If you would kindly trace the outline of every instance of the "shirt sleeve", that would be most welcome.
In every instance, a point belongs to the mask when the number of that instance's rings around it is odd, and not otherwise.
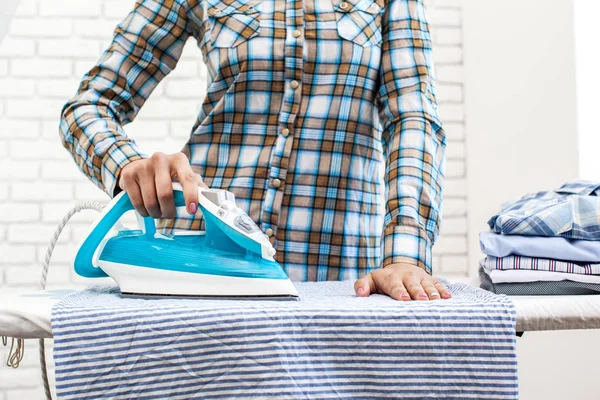
[[[189,36],[188,12],[196,1],[166,0],[138,0],[130,13],[115,29],[112,41],[97,63],[84,77],[75,96],[64,105],[59,129],[64,146],[72,155],[79,168],[100,188],[111,197],[118,191],[118,179],[121,169],[131,162],[146,156],[125,133],[122,127],[133,120],[148,97],[161,80],[175,67]]]
[[[382,23],[383,36],[378,99],[379,114],[383,129],[382,142],[386,160],[385,179],[387,195],[386,212],[382,246],[384,267],[392,263],[405,262],[416,265],[432,273],[432,248],[439,231],[446,138],[439,119],[435,94],[435,85],[431,49],[431,38],[422,0],[391,0],[387,4]]]

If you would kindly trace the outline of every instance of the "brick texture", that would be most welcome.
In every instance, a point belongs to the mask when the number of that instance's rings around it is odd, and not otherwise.
[[[0,45],[0,290],[35,288],[46,246],[58,222],[76,200],[106,200],[103,194],[79,173],[66,151],[61,146],[58,135],[58,120],[63,103],[75,92],[82,76],[94,63],[110,40],[114,27],[130,10],[135,0],[21,0],[8,34]],[[465,158],[468,150],[465,145],[462,28],[462,0],[425,0],[432,28],[440,107],[448,138],[444,214],[440,238],[434,249],[434,270],[441,275],[456,276],[467,273],[467,239],[466,234],[467,212]],[[190,40],[175,71],[160,84],[135,121],[124,129],[147,151],[178,151],[188,135],[205,93],[205,70],[200,52]],[[25,364],[15,372],[4,365],[6,350],[0,347],[0,400],[42,398],[36,343],[32,340],[27,346]],[[82,286],[90,282],[76,276],[70,266],[76,244],[95,217],[95,212],[85,212],[73,218],[57,246],[49,276],[48,287]]]

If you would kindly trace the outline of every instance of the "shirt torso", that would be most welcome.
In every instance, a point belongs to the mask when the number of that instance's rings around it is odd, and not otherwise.
[[[380,249],[384,212],[381,134],[375,105],[381,56],[381,15],[383,10],[381,0],[310,0],[304,1],[264,0],[210,0],[202,3],[204,10],[193,29],[209,73],[207,95],[185,150],[194,168],[210,187],[227,189],[235,194],[237,202],[270,237],[277,251],[276,259],[282,264],[292,279],[307,280],[350,279],[376,268],[380,262]],[[201,219],[191,220],[181,215],[175,226],[181,228],[202,228]]]
[[[193,166],[211,187],[229,190],[237,196],[238,202],[272,240],[278,252],[276,257],[293,280],[348,280],[380,267],[402,262],[432,271],[432,246],[439,232],[446,137],[438,117],[430,35],[422,0],[262,0],[139,0],[125,19],[115,28],[113,40],[94,67],[85,75],[75,96],[64,106],[60,127],[63,143],[83,173],[111,197],[118,191],[120,178],[126,165],[149,156],[124,132],[161,80],[175,68],[187,39],[195,36],[209,70],[207,95],[184,150]],[[164,228],[203,229],[202,217],[182,214],[174,221],[161,221]]]

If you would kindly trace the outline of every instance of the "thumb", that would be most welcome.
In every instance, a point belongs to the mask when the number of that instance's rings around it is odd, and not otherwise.
[[[355,282],[354,287],[356,293],[358,297],[367,297],[371,294],[376,292],[376,287],[373,278],[372,273],[369,273]]]

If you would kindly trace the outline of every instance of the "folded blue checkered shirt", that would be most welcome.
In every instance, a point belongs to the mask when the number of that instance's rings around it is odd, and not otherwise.
[[[493,232],[510,235],[538,236],[553,237],[557,236],[571,239],[600,240],[600,199],[598,195],[600,190],[600,183],[584,181],[573,181],[565,184],[557,190],[528,194],[517,201],[503,205],[501,211],[489,220],[488,224]]]

